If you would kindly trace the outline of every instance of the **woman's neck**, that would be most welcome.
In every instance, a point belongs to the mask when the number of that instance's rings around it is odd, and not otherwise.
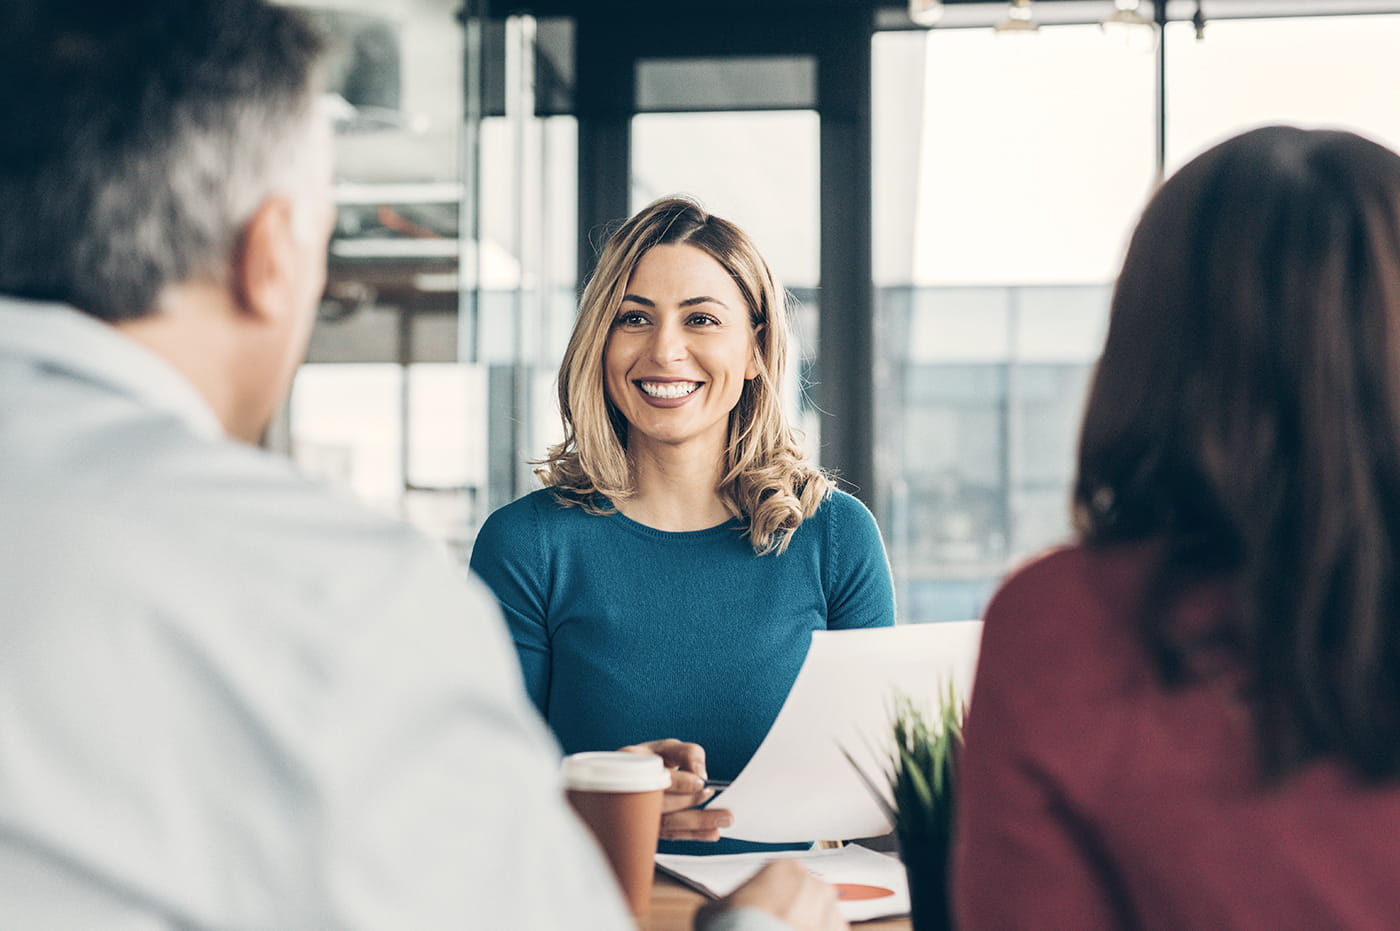
[[[633,450],[631,455],[637,491],[636,495],[615,504],[627,518],[655,529],[677,532],[706,529],[723,523],[733,515],[718,493],[717,486],[723,471],[723,454],[699,456],[681,448],[663,447]]]

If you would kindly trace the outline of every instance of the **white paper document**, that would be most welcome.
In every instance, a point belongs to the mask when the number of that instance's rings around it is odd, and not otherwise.
[[[793,842],[871,837],[887,833],[894,828],[844,753],[848,753],[880,786],[893,748],[892,723],[896,697],[903,694],[935,716],[951,684],[961,702],[970,696],[981,633],[981,621],[960,621],[867,629],[813,632],[810,650],[782,709],[751,761],[711,805],[733,811],[734,823],[722,835],[762,842]]]
[[[910,911],[907,877],[902,862],[895,857],[854,845],[839,848],[800,852],[754,853],[706,856],[657,854],[656,863],[663,871],[715,898],[723,897],[744,883],[769,861],[780,858],[797,858],[811,872],[836,887],[841,911],[848,921],[860,921],[906,914]]]

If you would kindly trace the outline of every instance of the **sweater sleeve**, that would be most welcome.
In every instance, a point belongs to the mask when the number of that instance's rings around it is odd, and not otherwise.
[[[952,879],[957,928],[967,930],[1031,928],[1108,928],[1125,926],[1115,906],[1115,886],[1105,871],[1105,860],[1091,826],[1084,823],[1049,770],[1037,746],[1067,712],[1064,706],[1046,698],[1054,692],[1045,677],[1063,674],[1063,668],[1047,662],[1055,621],[1045,617],[1046,605],[1066,600],[1053,578],[1055,565],[1042,563],[1013,577],[994,598],[987,610],[959,777],[957,823]]]
[[[825,574],[827,601],[827,629],[841,629],[890,626],[895,623],[894,594],[890,568],[881,537],[873,515],[857,498],[836,490],[821,507],[831,512],[825,522],[826,542]]]
[[[551,666],[550,632],[547,623],[548,587],[548,567],[544,562],[538,517],[533,500],[523,499],[496,510],[481,527],[473,547],[469,567],[492,592],[500,605],[519,659],[527,693],[538,711],[547,719]]]

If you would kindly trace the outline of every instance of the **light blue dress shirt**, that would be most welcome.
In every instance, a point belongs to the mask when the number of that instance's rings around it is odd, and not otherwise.
[[[208,405],[173,367],[114,329],[61,306],[0,300],[0,899],[0,929],[130,931],[162,929],[611,929],[631,926],[601,859],[558,793],[556,747],[525,697],[514,653],[493,602],[436,544],[394,521],[374,515],[300,476],[285,460],[226,439]]]

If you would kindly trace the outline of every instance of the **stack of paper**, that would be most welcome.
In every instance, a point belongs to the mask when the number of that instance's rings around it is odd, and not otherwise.
[[[898,858],[855,845],[833,849],[815,849],[803,852],[751,853],[707,856],[657,854],[656,863],[661,870],[715,898],[727,895],[750,878],[769,861],[781,858],[799,858],[809,871],[835,886],[840,897],[840,908],[848,921],[861,921],[907,914],[911,910],[905,869]]]

